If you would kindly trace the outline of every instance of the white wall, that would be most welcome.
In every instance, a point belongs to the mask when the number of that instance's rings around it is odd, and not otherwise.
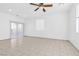
[[[60,11],[56,12],[58,11],[54,12],[48,15],[47,14],[43,15],[46,17],[41,16],[32,17],[25,19],[25,36],[30,36],[41,37],[50,38],[57,39],[61,39],[66,40],[67,38],[67,22],[68,20],[67,13],[63,12],[58,12]],[[45,25],[44,30],[36,30],[36,22],[35,24],[36,20],[38,20],[39,18],[41,20],[42,19],[46,22],[44,23]],[[46,16],[46,15],[47,15],[48,16]]]
[[[79,49],[79,33],[76,32],[76,5],[75,5],[71,8],[70,13],[69,26],[69,39],[70,41],[75,47]]]
[[[8,14],[2,13],[0,11],[0,40],[6,39],[10,38],[10,21],[14,21],[24,23],[24,20],[14,16]]]

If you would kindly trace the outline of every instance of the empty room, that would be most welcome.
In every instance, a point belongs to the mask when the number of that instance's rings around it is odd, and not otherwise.
[[[75,3],[0,3],[0,56],[79,56],[79,4]]]

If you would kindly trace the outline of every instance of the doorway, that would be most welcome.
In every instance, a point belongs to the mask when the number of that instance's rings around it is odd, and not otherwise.
[[[23,32],[24,28],[23,30],[24,26],[23,23],[14,22],[10,22],[10,30],[11,34],[10,35],[11,39],[18,39],[24,36],[24,32],[23,34],[24,30]]]
[[[18,43],[19,45],[23,43],[22,42],[24,35],[24,30],[23,32],[24,28],[24,24],[22,23],[14,22],[10,22],[10,33],[11,43],[11,47],[14,48],[15,48]]]

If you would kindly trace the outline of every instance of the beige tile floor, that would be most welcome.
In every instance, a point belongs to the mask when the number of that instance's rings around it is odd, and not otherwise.
[[[29,37],[24,37],[24,39],[20,40],[22,39],[18,39],[13,41],[14,40],[11,41],[10,39],[6,40],[1,40],[0,43],[0,55],[3,56],[79,56],[79,51],[75,48],[74,47],[72,44],[67,41],[63,40],[48,39],[44,38],[46,39],[42,38],[39,38]]]

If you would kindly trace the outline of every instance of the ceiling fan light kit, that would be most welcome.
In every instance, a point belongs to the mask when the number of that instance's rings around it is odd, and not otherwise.
[[[43,12],[46,12],[45,7],[52,7],[53,5],[54,4],[50,4],[38,3],[39,4],[35,3],[30,3],[31,5],[38,6],[34,11],[37,11],[41,6],[43,9],[42,8]]]

